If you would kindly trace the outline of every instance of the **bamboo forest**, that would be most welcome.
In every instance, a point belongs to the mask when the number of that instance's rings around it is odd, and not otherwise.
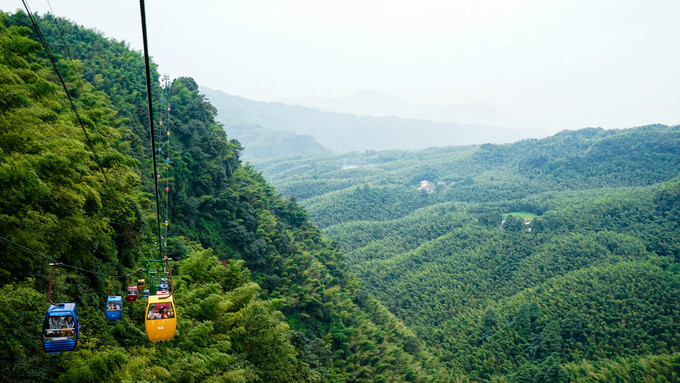
[[[299,155],[293,151],[272,159],[242,161],[243,146],[220,121],[220,113],[190,76],[170,78],[147,56],[124,43],[60,17],[0,11],[0,382],[679,382],[680,369],[680,127],[657,124],[621,129],[588,128],[562,131],[544,138],[413,150],[389,150]]]

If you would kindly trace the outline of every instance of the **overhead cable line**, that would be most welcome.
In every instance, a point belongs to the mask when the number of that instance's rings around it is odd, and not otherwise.
[[[46,0],[53,18],[53,22],[58,32],[65,50],[74,73],[77,81],[78,87],[80,90],[82,96],[86,94],[81,78],[80,73],[76,67],[75,62],[72,55],[68,44],[65,39],[64,34],[60,26],[59,19],[56,15],[53,9],[49,0]],[[99,133],[104,135],[110,138],[111,136],[105,131],[98,128],[96,122],[92,120],[92,123],[99,132]]]
[[[53,263],[69,268],[83,272],[109,278],[125,278],[136,273],[136,270],[127,274],[123,275],[117,275],[113,276],[98,272],[71,265],[55,260],[55,259],[40,253],[7,238],[0,236],[0,240],[2,240],[19,248],[30,253],[38,256]]]
[[[85,136],[88,145],[92,152],[96,162],[106,182],[108,181],[105,171],[80,116],[63,77],[49,48],[49,46],[35,18],[34,17],[26,0],[22,0],[24,6],[39,39],[65,92],[70,105]],[[60,262],[55,259],[45,255],[7,238],[0,236],[0,240],[4,241],[29,253],[36,255],[50,262],[53,274],[55,265],[61,266],[82,272],[109,278],[128,278],[137,272],[137,270],[123,275],[111,275]],[[149,117],[151,132],[152,148],[155,147],[151,93],[148,51],[144,4],[143,0],[139,0],[142,12],[142,25],[146,66],[147,88],[149,104]],[[58,29],[77,78],[82,93],[84,94],[83,87],[79,76],[71,55],[60,28],[57,23],[57,29]],[[155,188],[155,195],[157,207],[159,206],[156,159],[155,153],[153,153],[153,161]],[[158,229],[159,245],[161,236],[159,208],[156,209]],[[166,257],[165,262],[170,266]]]
[[[157,170],[155,134],[153,112],[151,86],[150,63],[148,51],[148,45],[146,19],[145,6],[144,0],[140,0],[140,12],[142,28],[146,78],[147,86],[147,95],[149,115],[149,121],[151,140],[152,156],[154,176],[153,174],[154,181],[156,205],[156,217],[158,229],[158,255],[161,262],[165,262],[169,270],[171,290],[169,295],[163,296],[158,299],[172,299],[174,292],[174,286],[172,286],[172,270],[167,256],[162,253],[163,246],[160,215],[160,205],[158,189],[158,180],[160,175]],[[169,167],[169,154],[166,161]],[[169,190],[169,184],[166,188],[167,193]],[[169,129],[166,135],[170,135]],[[168,113],[170,110],[168,106]]]
[[[141,21],[142,25],[143,43],[145,66],[149,119],[151,139],[152,156],[153,168],[154,188],[156,204],[156,214],[158,237],[159,255],[160,253],[160,247],[162,243],[161,235],[160,206],[158,188],[158,175],[156,161],[156,150],[154,125],[152,101],[151,84],[150,66],[148,50],[147,32],[144,0],[140,0]]]
[[[70,94],[63,78],[56,64],[55,60],[43,35],[26,1],[27,0],[22,0],[23,4],[34,27],[40,41],[43,46],[54,69],[58,78],[62,85],[71,107],[75,114],[78,122],[84,133],[88,145],[92,152],[96,162],[107,184],[109,183],[103,167],[85,127],[75,105],[75,104]]]
[[[85,94],[84,88],[78,71],[75,65],[74,61],[67,43],[66,43],[64,35],[59,25],[58,19],[56,15],[53,10],[49,0],[46,0],[49,7],[51,13],[54,18],[54,23],[57,29],[66,52],[72,67],[82,94]]]
[[[171,134],[170,126],[168,123],[170,119],[171,105],[171,98],[170,91],[171,87],[169,77],[166,73],[163,77],[163,88],[164,94],[161,100],[162,103],[165,99],[167,103],[166,113],[166,121],[164,126],[162,119],[159,124],[166,127],[166,135],[167,139],[166,144],[166,175],[165,198],[166,196],[165,205],[165,219],[164,223],[165,229],[163,241],[161,245],[161,251],[165,254],[167,247],[167,240],[169,236],[169,221],[170,217],[169,210],[170,174],[170,148],[171,142],[170,138]]]

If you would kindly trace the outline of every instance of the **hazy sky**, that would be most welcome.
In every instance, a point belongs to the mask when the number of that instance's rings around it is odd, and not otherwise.
[[[341,97],[363,90],[372,90],[416,103],[443,102],[462,103],[487,100],[504,113],[550,129],[591,127],[620,128],[652,123],[680,124],[680,43],[680,0],[575,0],[553,1],[525,0],[435,0],[403,1],[346,0],[342,1],[306,0],[191,1],[148,0],[146,5],[150,52],[161,73],[192,76],[199,84],[254,100],[275,101],[286,98]],[[134,49],[142,49],[138,1],[51,0],[55,14],[103,32],[105,36],[129,42]],[[0,0],[0,9],[11,12],[23,6],[20,0]],[[42,14],[49,8],[46,0],[29,0],[31,9]]]

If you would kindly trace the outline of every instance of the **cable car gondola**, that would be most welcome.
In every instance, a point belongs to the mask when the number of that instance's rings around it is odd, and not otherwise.
[[[149,297],[146,310],[145,323],[145,328],[149,341],[155,341],[170,340],[174,338],[176,327],[176,315],[173,296],[158,296],[154,295]]]
[[[143,298],[149,298],[150,295],[149,290],[145,289],[144,291],[143,289]]]
[[[120,320],[122,315],[122,296],[110,296],[107,298],[106,315],[106,320]]]
[[[43,347],[46,353],[70,352],[76,349],[79,332],[79,317],[76,305],[75,303],[63,303],[61,304],[51,304],[45,317],[43,324]]]
[[[128,292],[127,290],[126,300],[132,302],[137,300],[138,292],[137,286],[133,286],[128,286]]]

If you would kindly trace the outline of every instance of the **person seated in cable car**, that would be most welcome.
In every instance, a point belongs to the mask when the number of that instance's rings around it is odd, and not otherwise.
[[[171,309],[169,303],[160,303],[158,304],[152,304],[149,306],[149,310],[147,315],[147,319],[151,320],[160,319],[170,319],[174,317],[174,314]]]
[[[63,321],[63,317],[50,317],[49,322],[47,328],[44,333],[44,336],[52,338],[53,337],[61,336],[61,330],[62,326],[59,322]]]
[[[62,334],[67,337],[75,335],[75,331],[74,320],[72,316],[67,316],[63,328],[64,330]]]
[[[45,336],[50,337],[62,337],[71,336],[75,335],[75,330],[73,317],[70,315],[65,316],[56,316],[50,317],[49,322],[49,327],[46,331]]]
[[[158,316],[158,311],[155,304],[153,304],[149,306],[149,307],[147,315],[147,319],[151,320],[155,319],[159,319]]]
[[[51,305],[49,308],[42,326],[43,332],[43,347],[45,351],[49,353],[74,351],[76,349],[79,331],[77,306],[73,303],[63,303],[65,304]]]
[[[174,318],[174,314],[170,305],[166,303],[162,309],[163,310],[161,314],[162,318],[164,314],[166,316],[163,318],[167,318],[169,319]]]

